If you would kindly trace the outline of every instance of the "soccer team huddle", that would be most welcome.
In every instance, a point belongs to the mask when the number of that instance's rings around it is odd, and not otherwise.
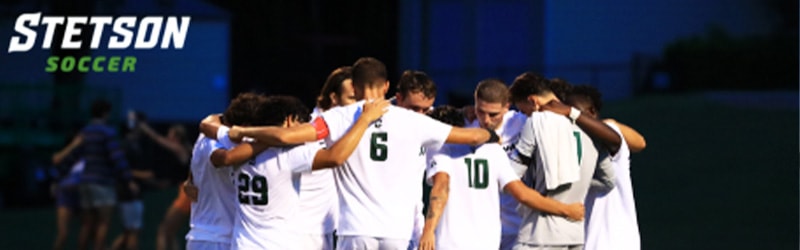
[[[639,235],[629,171],[629,155],[645,148],[644,138],[633,129],[611,119],[601,120],[598,113],[601,107],[600,94],[591,86],[574,86],[561,79],[548,79],[529,71],[518,76],[509,87],[502,80],[488,79],[478,82],[474,94],[475,105],[459,108],[445,105],[432,108],[436,94],[436,85],[424,72],[406,70],[397,82],[397,95],[389,100],[384,98],[390,87],[385,65],[377,59],[366,57],[332,72],[323,86],[314,109],[310,111],[296,97],[243,93],[233,99],[223,114],[210,115],[201,122],[199,135],[192,152],[190,180],[184,190],[196,200],[191,204],[190,230],[186,237],[188,249],[572,249],[639,249]],[[423,211],[423,189],[421,177],[430,188],[427,211]]]

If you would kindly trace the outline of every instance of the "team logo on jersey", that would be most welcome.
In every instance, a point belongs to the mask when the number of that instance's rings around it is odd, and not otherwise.
[[[170,49],[182,49],[188,33],[191,17],[187,16],[146,16],[142,18],[135,16],[43,16],[41,12],[34,13],[23,13],[16,19],[14,31],[19,34],[11,37],[7,53],[26,52],[32,49],[36,45],[37,41],[41,41],[41,49],[51,49],[54,43],[60,49],[70,50],[89,49],[95,50],[102,47],[112,50],[124,50],[133,46],[133,50]],[[50,56],[46,61],[45,72],[61,72],[135,72],[135,66],[138,59],[134,56],[99,56],[84,56],[77,58],[70,56]],[[54,35],[57,26],[63,26],[63,38]],[[80,39],[83,32],[91,32],[91,37],[87,42]],[[42,39],[36,39],[40,32],[44,33]],[[61,40],[53,42],[54,37]]]
[[[420,156],[422,156],[426,154],[426,148],[424,147],[420,147],[419,157]]]
[[[375,128],[381,128],[382,124],[382,118],[378,118],[378,119],[374,121]]]

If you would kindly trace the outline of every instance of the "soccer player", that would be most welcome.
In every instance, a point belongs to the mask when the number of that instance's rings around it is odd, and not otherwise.
[[[418,113],[424,113],[431,110],[436,97],[437,91],[435,83],[425,73],[420,71],[405,70],[398,81],[396,96],[397,106],[405,108]]]
[[[527,119],[516,147],[516,155],[522,163],[529,166],[523,178],[524,182],[546,196],[565,203],[580,202],[585,200],[590,184],[594,183],[607,189],[614,188],[611,179],[613,174],[608,157],[596,148],[591,138],[579,127],[573,124],[572,129],[577,148],[577,180],[564,184],[552,180],[548,180],[546,171],[553,170],[553,161],[545,159],[541,156],[541,152],[546,150],[553,151],[552,144],[544,145],[539,144],[544,132],[533,128],[538,123],[537,119],[545,119],[547,114],[532,114],[531,118]],[[582,249],[584,241],[584,222],[566,220],[560,217],[538,211],[520,207],[520,211],[523,220],[514,249],[520,250],[529,249]],[[524,74],[515,80],[514,85],[531,91],[528,100],[533,99],[536,110],[542,104],[558,100],[552,90],[546,85],[547,81],[529,81]],[[568,117],[552,117],[548,119],[556,119],[560,118],[576,120],[580,118],[585,119],[591,119],[590,123],[597,120],[576,110]],[[554,123],[545,123],[545,126],[558,126]],[[555,131],[559,130],[550,128]]]
[[[496,249],[500,247],[501,235],[500,206],[498,193],[506,192],[523,204],[545,212],[568,217],[574,220],[582,220],[584,212],[583,205],[579,203],[568,205],[543,197],[537,192],[525,186],[511,167],[507,154],[499,144],[493,143],[475,147],[447,144],[432,157],[427,173],[428,182],[433,184],[430,199],[430,205],[420,246],[422,250],[435,249]],[[442,106],[433,110],[430,115],[436,119],[454,126],[464,126],[463,114],[451,106]]]
[[[355,96],[353,91],[352,82],[352,66],[341,66],[343,67],[336,68],[327,78],[316,101],[316,106],[312,112],[312,116],[319,114],[333,107],[340,106],[345,106],[356,102]]]
[[[621,143],[621,139],[617,133],[607,125],[601,121],[582,114],[576,109],[572,109],[567,105],[563,105],[557,95],[563,95],[568,87],[568,83],[562,80],[558,80],[554,83],[538,74],[530,72],[526,72],[516,77],[509,89],[511,96],[511,100],[519,110],[529,116],[535,111],[546,110],[567,116],[586,133],[594,139],[601,143],[609,153],[613,155],[618,149]]]
[[[514,145],[518,140],[520,131],[527,117],[526,115],[515,111],[509,110],[510,104],[510,94],[507,86],[502,81],[495,79],[486,79],[477,84],[474,94],[474,106],[475,120],[467,127],[479,127],[493,130],[500,136],[503,149],[510,158]],[[506,192],[499,193],[500,205],[500,219],[502,222],[502,239],[499,249],[507,250],[512,248],[515,244],[518,232],[520,226],[521,218],[517,210],[519,204],[516,199]],[[525,172],[525,168],[518,165],[511,165],[518,178]]]
[[[339,193],[340,216],[337,249],[407,249],[413,227],[416,204],[421,200],[422,188],[418,178],[423,175],[425,167],[425,148],[437,150],[444,142],[475,145],[499,139],[494,132],[482,129],[455,128],[422,115],[401,108],[389,107],[389,111],[367,129],[368,136],[363,137],[355,150],[342,167],[334,169]],[[389,86],[386,76],[386,69],[383,63],[373,58],[361,58],[353,65],[353,85],[357,99],[363,100],[354,104],[329,110],[310,124],[287,128],[262,127],[258,128],[232,128],[229,133],[231,138],[251,137],[269,143],[297,143],[313,141],[324,137],[328,146],[340,139],[361,111],[364,99],[383,100]]]
[[[422,114],[430,111],[435,100],[437,89],[435,84],[428,75],[421,71],[405,70],[398,81],[397,90],[395,97],[397,106]],[[424,207],[424,203],[421,199],[417,205],[414,213],[415,217],[414,229],[412,235],[408,250],[412,250],[417,249],[425,221],[423,213]],[[428,190],[423,186],[424,193]],[[423,175],[423,185],[426,185],[424,179]],[[423,193],[423,198],[427,194]]]
[[[591,250],[596,249],[618,249],[622,250],[631,249],[636,250],[640,249],[640,240],[635,205],[630,176],[630,152],[627,145],[627,140],[619,127],[618,123],[606,122],[625,139],[617,153],[610,159],[615,173],[614,184],[615,188],[609,191],[596,188],[590,188],[586,201],[587,206],[586,235],[585,249]],[[597,89],[587,85],[575,86],[567,96],[565,103],[574,106],[582,112],[597,119],[602,105],[601,95]],[[630,130],[634,133],[639,134],[634,130]]]
[[[237,172],[236,183],[238,187],[238,217],[235,219],[233,249],[317,249],[320,245],[315,242],[308,242],[302,225],[295,222],[305,220],[298,211],[301,202],[299,189],[301,173],[317,169],[336,167],[342,164],[353,151],[367,128],[384,113],[389,104],[385,99],[363,104],[363,111],[353,125],[343,137],[327,149],[322,148],[315,142],[294,146],[269,148],[262,152],[252,161],[242,166]],[[293,127],[307,122],[308,112],[304,105],[294,97],[273,96],[268,99],[263,117],[267,118],[266,125],[270,126]],[[252,147],[254,152],[258,152],[267,147],[266,143],[255,142],[255,144],[238,146],[231,151],[248,146]]]
[[[296,218],[293,223],[307,236],[299,242],[305,243],[304,248],[308,249],[333,250],[334,235],[338,205],[333,173],[330,169],[319,169],[301,173],[300,183],[300,200]],[[318,117],[321,113],[333,107],[349,105],[355,102],[352,84],[352,66],[343,66],[336,69],[329,75],[324,84],[317,99],[317,104],[311,115],[311,119]],[[319,144],[324,147],[326,142],[319,140]]]
[[[232,156],[228,158],[212,155],[218,151],[225,151],[224,140],[215,141],[216,135],[210,138],[203,134],[199,134],[192,153],[190,182],[200,190],[197,194],[197,201],[191,203],[190,230],[186,235],[187,243],[186,249],[230,249],[231,245],[234,220],[236,216],[236,205],[235,201],[236,189],[232,183],[233,169],[229,166],[247,159],[249,157],[240,157],[236,158]],[[260,125],[256,122],[262,119],[257,115],[266,101],[266,96],[249,93],[243,93],[233,99],[223,114],[224,124],[228,126],[236,125]],[[227,147],[233,147],[232,143],[228,143]]]

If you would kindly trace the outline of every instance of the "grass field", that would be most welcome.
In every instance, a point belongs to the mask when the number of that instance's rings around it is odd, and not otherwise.
[[[798,249],[798,184],[800,155],[797,95],[794,93],[791,105],[769,106],[774,100],[747,99],[730,102],[712,101],[704,94],[649,96],[607,104],[603,114],[635,127],[647,138],[648,148],[643,152],[632,156],[632,175],[642,238],[642,249]],[[55,233],[53,208],[18,210],[5,210],[0,212],[0,233],[3,239],[0,249],[49,249]],[[175,189],[146,195],[145,223],[141,241],[141,249],[153,249],[156,229],[167,207],[175,196]],[[77,229],[73,230],[68,245],[74,248]],[[109,236],[119,234],[119,225],[116,221]],[[180,234],[185,235],[186,228]]]

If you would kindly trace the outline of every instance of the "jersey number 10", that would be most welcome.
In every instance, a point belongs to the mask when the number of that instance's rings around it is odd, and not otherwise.
[[[481,189],[486,189],[488,185],[488,161],[485,159],[476,158],[478,159],[465,158],[464,161],[468,170],[468,179],[470,188]]]
[[[240,173],[238,177],[239,184],[238,187],[238,197],[240,204],[264,205],[268,204],[268,189],[266,177],[257,175],[252,177],[243,173]],[[255,193],[255,196],[250,194]]]

